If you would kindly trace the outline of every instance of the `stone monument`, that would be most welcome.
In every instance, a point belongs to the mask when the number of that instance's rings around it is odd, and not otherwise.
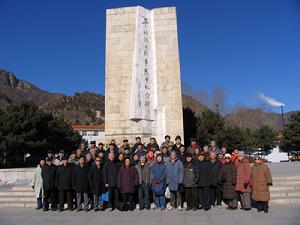
[[[183,140],[183,121],[179,58],[177,28],[176,7],[171,7],[157,8],[150,10],[139,6],[135,7],[131,7],[107,9],[106,14],[106,65],[105,72],[106,76],[105,81],[105,132],[106,142],[114,138],[118,142],[125,138],[132,140],[137,136],[141,136],[144,141],[148,142],[150,137],[155,137],[160,144],[166,134],[170,135],[173,141],[176,135],[180,135]]]

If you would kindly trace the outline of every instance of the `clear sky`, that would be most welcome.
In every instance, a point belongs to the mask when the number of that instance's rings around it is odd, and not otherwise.
[[[17,77],[28,81],[48,91],[64,93],[70,95],[77,91],[90,91],[104,94],[105,48],[105,9],[110,8],[139,5],[149,8],[168,6],[176,6],[177,12],[181,69],[181,79],[185,82],[191,84],[196,89],[203,89],[209,92],[216,84],[224,87],[230,104],[241,103],[252,107],[258,104],[256,93],[261,92],[286,104],[286,111],[300,109],[300,0],[172,0],[156,0],[140,1],[116,0],[0,0],[0,67],[14,73]]]

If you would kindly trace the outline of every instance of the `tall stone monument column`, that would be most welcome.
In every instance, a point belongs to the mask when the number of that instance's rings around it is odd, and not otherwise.
[[[136,7],[130,7],[111,9],[106,10],[106,66],[105,71],[106,75],[105,82],[105,134],[107,141],[115,138],[118,142],[127,137],[131,142],[137,136],[141,136],[143,141],[147,141],[151,137],[155,137],[160,144],[166,134],[170,135],[173,140],[179,134],[183,139],[183,123],[180,72],[178,45],[176,7],[157,8],[150,10],[138,6]]]

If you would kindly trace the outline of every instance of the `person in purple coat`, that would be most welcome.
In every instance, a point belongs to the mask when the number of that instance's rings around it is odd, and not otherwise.
[[[131,163],[130,158],[125,158],[124,164],[120,169],[118,175],[117,181],[117,185],[120,190],[122,197],[123,201],[120,208],[121,211],[128,211],[128,209],[133,212],[133,202],[134,194],[139,183],[138,174],[137,170],[136,170],[135,166],[132,166]]]

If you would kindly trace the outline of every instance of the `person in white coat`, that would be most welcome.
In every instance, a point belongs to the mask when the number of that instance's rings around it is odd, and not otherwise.
[[[42,208],[43,208],[43,201],[42,203],[43,195],[43,180],[41,175],[42,171],[42,167],[43,168],[45,164],[45,160],[43,159],[41,159],[38,166],[36,168],[34,173],[34,177],[33,177],[31,185],[32,185],[32,189],[36,190],[35,191],[35,195],[37,199],[37,205],[36,209],[38,210]]]

